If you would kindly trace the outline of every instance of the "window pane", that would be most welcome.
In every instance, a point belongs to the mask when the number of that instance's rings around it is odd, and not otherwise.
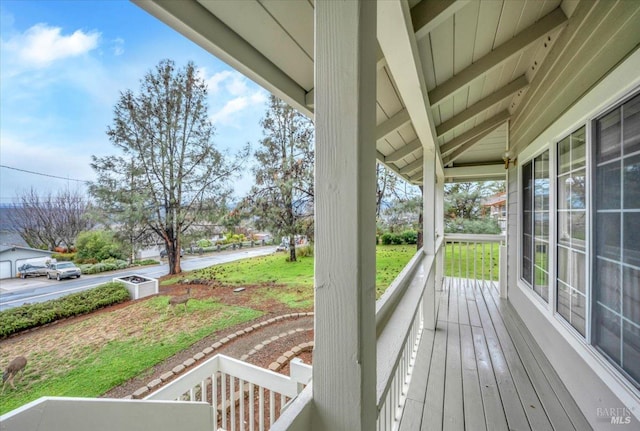
[[[534,216],[535,216],[535,235],[537,238],[548,239],[549,233],[549,225],[548,212],[536,212]]]
[[[585,291],[585,255],[579,252],[572,251],[564,247],[558,247],[558,279],[570,286],[584,293]]]
[[[594,268],[595,282],[596,289],[594,289],[595,295],[595,301],[599,302],[607,306],[616,312],[620,312],[620,264],[614,263],[600,259],[596,259],[596,267]]]
[[[620,243],[621,239],[620,238],[620,213],[598,213],[596,216],[596,231],[595,229],[596,255],[599,256],[619,261],[621,248]]]
[[[537,210],[548,210],[549,190],[549,159],[548,150],[543,153],[535,158],[535,170],[534,174],[535,178],[534,184],[535,208]]]
[[[597,193],[596,198],[598,202],[598,208],[603,209],[620,209],[620,164],[618,160],[617,162],[608,163],[597,168]]]
[[[571,237],[571,233],[570,212],[566,211],[562,211],[557,214],[558,218],[557,222],[558,236],[558,240],[559,244],[566,246],[570,246]]]
[[[595,315],[595,319],[593,331],[598,346],[613,359],[616,363],[620,364],[620,338],[621,324],[619,316],[609,311],[603,307],[597,305],[594,307]]]
[[[624,257],[623,262],[640,267],[640,213],[626,213],[623,215],[624,225],[623,239],[624,243]]]
[[[616,158],[620,156],[620,143],[621,139],[620,120],[620,109],[617,109],[596,122],[596,138],[599,145],[597,146],[596,155],[597,163]]]
[[[570,321],[570,291],[569,287],[564,284],[560,282],[556,285],[558,286],[557,299],[557,311],[565,320]]]
[[[571,208],[571,187],[573,183],[573,178],[569,175],[563,175],[558,177],[558,200],[557,204],[559,209],[567,209]]]
[[[623,331],[623,368],[636,382],[640,382],[640,328],[628,322],[624,322]]]
[[[640,154],[632,157],[625,158],[624,163],[624,173],[623,171],[624,179],[624,209],[640,209]]]
[[[586,155],[585,127],[582,127],[571,135],[571,162],[572,170],[574,170],[585,166],[586,164],[585,153]]]
[[[586,215],[585,211],[572,211],[568,213],[570,218],[570,233],[572,246],[581,250],[585,250],[586,230]]]
[[[627,267],[623,269],[623,315],[630,320],[640,325],[640,270]]]
[[[560,174],[564,173],[569,172],[571,168],[570,153],[570,138],[569,136],[562,140],[558,144],[558,171]]]
[[[581,168],[581,170],[574,172],[571,177],[568,181],[570,184],[571,189],[570,208],[575,209],[582,209],[586,208],[586,183],[585,170]]]
[[[535,264],[545,271],[548,271],[548,245],[546,241],[535,241],[535,251],[536,257]]]
[[[624,141],[624,154],[630,154],[639,150],[640,150],[640,94],[626,103],[623,107],[624,125],[623,129]]]
[[[586,300],[584,296],[573,291],[572,295],[571,304],[571,323],[573,327],[577,329],[580,334],[585,335],[585,316]]]

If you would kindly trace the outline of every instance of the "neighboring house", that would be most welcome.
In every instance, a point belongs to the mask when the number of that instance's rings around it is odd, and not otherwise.
[[[27,247],[14,245],[0,244],[0,279],[12,278],[17,276],[18,269],[25,260],[34,258],[51,257],[54,252],[43,250],[35,249]]]
[[[507,226],[507,196],[506,192],[501,192],[482,200],[481,205],[481,213],[483,217],[490,217],[498,221],[501,229],[504,232]]]
[[[529,429],[586,430],[640,429],[640,30],[640,1],[547,0],[495,1],[370,0],[274,2],[262,1],[134,0],[135,3],[310,117],[315,123],[315,311],[312,384],[277,403],[286,408],[271,430],[304,430]],[[46,399],[15,414],[6,429],[26,429],[31,423],[80,429],[89,421],[96,430],[112,429],[114,417],[122,429],[218,429],[213,420],[222,404],[225,429],[227,414],[236,412],[237,399],[225,404],[236,387],[256,383],[260,370],[252,369],[233,378],[213,404],[112,400]],[[445,181],[507,180],[507,230],[500,242],[499,292],[488,281],[460,280],[463,273],[450,266],[442,211]],[[377,303],[375,297],[375,159],[409,181],[424,187],[424,245]],[[174,400],[200,392],[213,372],[203,372],[206,362],[155,392]],[[173,390],[174,385],[201,382],[200,389]],[[248,405],[254,406],[254,388],[250,385]],[[265,407],[262,388],[255,403]],[[445,269],[459,277],[443,279]],[[272,391],[269,404],[273,412],[275,399]]]

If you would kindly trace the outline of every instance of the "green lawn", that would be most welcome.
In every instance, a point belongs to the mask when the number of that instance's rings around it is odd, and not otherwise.
[[[298,258],[297,262],[286,262],[287,254],[275,254],[262,257],[241,260],[192,272],[187,276],[181,278],[195,278],[214,279],[224,283],[240,285],[252,285],[268,283],[274,283],[292,286],[313,287],[313,281],[314,259],[310,256]],[[391,245],[385,246],[379,245],[376,249],[376,286],[377,298],[382,294],[408,262],[416,253],[416,245]]]
[[[54,340],[46,340],[36,333],[21,345],[3,340],[2,364],[24,351],[28,351],[28,364],[22,379],[16,379],[17,390],[7,388],[0,400],[0,415],[10,411],[24,404],[44,396],[96,397],[132,378],[212,333],[259,317],[262,312],[248,308],[225,305],[212,300],[189,300],[187,314],[180,308],[175,315],[167,310],[167,297],[162,296],[131,305],[127,308],[97,315],[63,328],[50,335]]]

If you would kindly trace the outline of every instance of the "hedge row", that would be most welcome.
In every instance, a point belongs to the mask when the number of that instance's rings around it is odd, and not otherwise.
[[[417,244],[417,232],[413,230],[407,230],[400,234],[390,233],[385,233],[379,238],[383,245],[400,244]]]
[[[123,302],[129,299],[129,294],[124,284],[117,282],[110,282],[92,289],[68,295],[64,297],[40,303],[27,304],[22,306],[0,311],[0,339],[15,333],[47,324],[65,318],[83,314],[111,305]]]

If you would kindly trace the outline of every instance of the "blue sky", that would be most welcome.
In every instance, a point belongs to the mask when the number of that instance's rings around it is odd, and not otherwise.
[[[0,165],[36,172],[70,179],[64,180],[31,174],[2,167],[0,171],[0,203],[10,203],[20,191],[33,187],[43,195],[67,187],[76,188],[79,184],[72,179],[93,180],[94,174],[89,164],[91,155],[107,155],[115,152],[105,133],[113,118],[112,111],[120,92],[127,89],[138,90],[140,79],[162,59],[173,59],[179,67],[192,60],[199,68],[209,87],[209,115],[216,128],[215,142],[218,148],[234,151],[249,141],[254,149],[262,135],[258,122],[264,115],[267,92],[187,39],[130,2],[123,0],[84,1],[20,0],[2,0],[0,6]],[[236,184],[236,195],[241,196],[247,192],[252,180],[248,165],[246,173]]]

